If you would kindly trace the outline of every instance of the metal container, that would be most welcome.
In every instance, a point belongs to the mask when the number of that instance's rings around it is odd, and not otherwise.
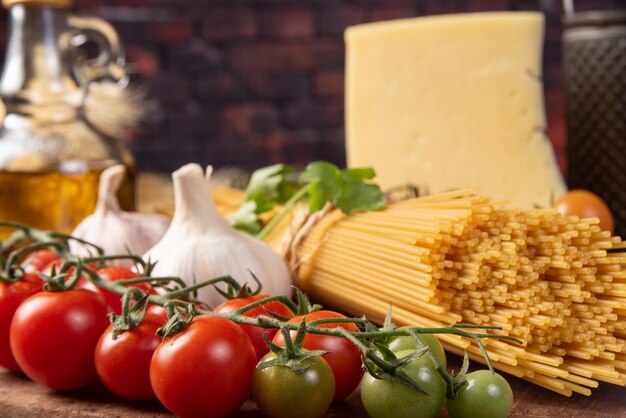
[[[562,40],[567,109],[566,113],[567,129],[568,186],[572,189],[586,189],[594,192],[606,201],[614,215],[617,235],[626,237],[626,11],[604,11],[575,13],[571,4],[566,2]]]

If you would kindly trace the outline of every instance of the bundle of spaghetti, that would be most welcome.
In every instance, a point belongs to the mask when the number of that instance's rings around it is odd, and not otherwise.
[[[500,326],[500,333],[521,339],[525,344],[486,338],[484,344],[494,367],[567,396],[575,392],[587,395],[602,381],[620,385],[626,385],[626,261],[626,253],[620,239],[600,230],[598,220],[562,216],[552,209],[521,210],[508,208],[470,190],[412,199],[391,205],[383,211],[361,213],[348,217],[337,211],[330,212],[310,228],[298,245],[295,283],[319,301],[352,314],[363,315],[382,322],[391,302],[394,321],[400,325],[439,327],[460,323]],[[469,340],[448,334],[439,336],[448,351],[461,354],[465,349],[474,360],[484,361],[479,348]]]

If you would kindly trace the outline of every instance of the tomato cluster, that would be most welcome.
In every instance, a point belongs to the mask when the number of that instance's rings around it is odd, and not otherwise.
[[[343,353],[337,353],[333,369],[322,357],[313,357],[305,362],[306,373],[293,373],[290,388],[299,390],[299,394],[287,395],[283,368],[273,367],[255,373],[259,359],[272,357],[265,340],[275,340],[277,330],[235,323],[223,317],[211,314],[196,316],[185,330],[164,340],[156,333],[169,319],[161,306],[150,305],[142,321],[133,329],[118,332],[108,319],[109,313],[121,314],[122,303],[119,295],[94,285],[86,275],[81,276],[73,289],[62,291],[45,291],[39,273],[49,276],[60,272],[66,261],[48,249],[32,253],[22,264],[23,278],[12,283],[0,282],[0,366],[15,371],[21,371],[34,381],[55,390],[68,391],[89,385],[98,379],[117,396],[132,400],[145,400],[157,397],[168,409],[183,417],[205,416],[222,417],[236,412],[250,395],[255,380],[255,396],[265,413],[275,417],[276,403],[262,401],[277,397],[286,402],[292,402],[292,408],[281,408],[284,414],[300,410],[302,399],[312,399],[311,417],[323,415],[333,398],[345,398],[358,383],[362,374],[360,367],[360,351],[348,341],[338,337],[320,336],[307,337],[307,348],[325,347],[337,350],[343,345]],[[278,301],[270,301],[248,310],[243,315],[252,319],[263,315],[286,320],[294,316],[293,309]],[[101,268],[89,265],[101,279],[111,282],[139,278],[138,274],[126,267],[112,266]],[[229,313],[269,297],[269,294],[231,299],[215,309],[218,314]],[[149,294],[156,294],[155,290],[147,282],[132,285]],[[314,386],[322,388],[317,396],[311,391],[311,375],[319,376]],[[311,314],[311,320],[340,315],[326,312]],[[354,375],[348,379],[345,365],[352,365]],[[64,269],[68,277],[75,273],[75,267]],[[335,375],[339,376],[339,393],[335,391]],[[348,330],[357,330],[354,324],[346,324]],[[276,375],[268,376],[269,370],[275,371]]]
[[[365,409],[372,418],[394,418],[398,417],[413,418],[435,417],[445,403],[450,418],[472,418],[479,417],[504,418],[508,416],[513,404],[513,396],[509,385],[503,377],[488,370],[481,370],[458,376],[453,380],[461,382],[453,400],[450,396],[447,384],[437,366],[445,368],[446,362],[445,353],[438,339],[431,335],[425,334],[417,337],[410,335],[397,336],[388,338],[384,345],[399,359],[399,369],[422,389],[416,390],[397,380],[379,379],[366,372],[361,383],[361,396]],[[401,363],[402,359],[409,360],[406,364]]]
[[[122,313],[121,297],[111,291],[97,286],[86,276],[78,278],[74,289],[62,291],[46,291],[38,272],[54,273],[64,268],[64,260],[46,250],[33,253],[22,265],[22,279],[11,283],[0,282],[0,366],[15,371],[21,371],[34,381],[55,390],[66,391],[77,389],[99,380],[114,394],[129,400],[144,400],[156,398],[175,414],[184,417],[226,417],[236,412],[251,394],[263,414],[272,417],[322,417],[332,402],[347,398],[360,383],[363,404],[372,418],[436,416],[450,391],[437,365],[445,366],[445,354],[438,340],[432,336],[395,335],[380,343],[402,363],[397,368],[423,390],[417,390],[399,381],[363,372],[362,361],[363,347],[344,337],[308,332],[307,324],[313,323],[319,329],[356,333],[361,329],[353,320],[333,311],[319,310],[296,316],[293,303],[280,301],[265,295],[238,297],[227,301],[210,313],[187,317],[186,326],[162,338],[156,332],[168,322],[168,316],[162,306],[149,305],[140,323],[122,330],[108,320],[109,315]],[[493,417],[505,417],[511,409],[512,394],[505,380],[490,372],[469,373],[455,400],[447,400],[449,416],[463,418],[485,410]],[[90,265],[100,279],[110,282],[139,278],[138,274],[125,267],[112,266],[100,268]],[[239,318],[280,318],[283,329],[259,327],[258,322],[237,324],[226,317],[239,311]],[[131,285],[149,295],[158,293],[149,283],[138,283]],[[415,355],[425,348],[433,355]],[[76,272],[73,266],[67,273]]]

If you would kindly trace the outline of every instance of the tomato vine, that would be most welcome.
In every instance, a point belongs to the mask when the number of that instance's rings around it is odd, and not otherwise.
[[[122,315],[111,317],[115,328],[114,335],[134,328],[140,324],[150,304],[164,307],[170,320],[158,331],[164,338],[173,336],[187,328],[196,316],[211,315],[222,317],[235,323],[265,328],[279,329],[283,332],[298,331],[348,339],[361,350],[365,367],[371,375],[400,382],[419,391],[424,391],[415,381],[402,372],[402,367],[413,359],[398,358],[387,349],[383,348],[380,342],[391,337],[425,334],[452,334],[473,340],[480,349],[490,370],[494,370],[482,340],[494,338],[521,343],[517,338],[487,332],[501,329],[500,327],[487,325],[457,324],[444,327],[423,328],[419,327],[395,328],[391,321],[391,306],[382,328],[377,326],[364,317],[356,318],[323,318],[301,323],[291,323],[269,314],[253,317],[244,315],[249,311],[271,302],[280,302],[286,306],[296,315],[303,315],[319,309],[319,305],[311,305],[304,293],[297,289],[298,304],[285,296],[272,296],[257,300],[231,312],[221,313],[212,311],[194,299],[197,290],[206,286],[227,285],[228,291],[224,295],[234,295],[247,292],[230,276],[217,277],[187,287],[178,277],[150,277],[152,264],[135,255],[104,256],[99,248],[81,240],[77,241],[94,248],[96,256],[79,259],[70,255],[68,241],[76,238],[64,234],[37,230],[23,225],[11,223],[0,224],[17,228],[17,232],[0,246],[0,254],[3,263],[1,279],[7,281],[17,281],[24,275],[19,263],[28,253],[46,248],[56,251],[64,260],[59,269],[53,269],[50,276],[41,275],[50,290],[67,290],[75,286],[82,274],[97,287],[123,297]],[[105,281],[97,272],[96,266],[120,259],[129,259],[135,262],[142,277],[117,281]],[[454,398],[463,382],[463,375],[456,378],[449,375],[441,364],[433,358],[435,366],[448,385],[448,398]],[[163,295],[150,294],[134,285],[145,283],[167,290]],[[322,325],[350,323],[358,327],[357,331],[350,331],[342,327],[326,327]],[[423,354],[417,351],[415,356]]]

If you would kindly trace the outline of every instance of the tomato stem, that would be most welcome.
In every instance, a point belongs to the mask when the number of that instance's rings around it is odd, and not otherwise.
[[[283,366],[288,367],[297,373],[304,373],[311,365],[305,365],[304,361],[310,358],[328,354],[328,351],[320,350],[304,350],[303,347],[307,326],[304,318],[299,322],[296,337],[292,340],[290,327],[285,323],[280,329],[285,345],[283,348],[273,343],[264,334],[264,340],[270,349],[275,355],[274,359],[262,362],[256,366],[261,369],[276,366]]]
[[[27,255],[33,252],[44,249],[53,248],[60,253],[64,251],[66,247],[61,242],[55,241],[49,241],[47,242],[36,242],[14,251],[10,253],[8,258],[4,262],[2,267],[3,273],[0,277],[0,280],[7,282],[14,282],[19,280],[23,277],[24,271],[19,264]]]
[[[398,358],[387,359],[381,358],[376,348],[381,349],[376,342],[392,336],[447,333],[473,339],[479,347],[490,369],[493,370],[489,356],[482,342],[482,338],[499,338],[521,343],[517,338],[494,334],[470,332],[465,330],[500,330],[498,326],[484,325],[460,324],[436,328],[413,328],[395,329],[388,323],[382,329],[378,329],[365,318],[324,318],[307,323],[291,324],[269,316],[246,317],[245,312],[273,301],[283,302],[295,313],[301,309],[285,296],[273,296],[257,301],[230,313],[217,313],[201,309],[189,302],[174,299],[206,286],[235,281],[231,276],[223,276],[180,289],[163,296],[150,295],[136,288],[132,288],[133,295],[145,302],[165,306],[169,319],[168,323],[157,332],[165,338],[175,335],[188,327],[195,315],[219,315],[239,324],[244,324],[266,328],[278,328],[283,335],[285,342],[284,350],[275,363],[265,364],[261,367],[270,367],[274,365],[286,365],[296,370],[300,369],[301,346],[305,333],[318,334],[347,338],[363,352],[363,363],[367,371],[375,377],[395,380],[423,393],[427,392],[404,372],[401,367],[413,358]],[[85,267],[85,271],[96,285],[129,298],[132,293],[124,288],[125,282],[139,282],[149,278],[142,278],[121,282],[108,282],[102,279],[90,267]],[[446,382],[448,398],[456,393],[458,383],[429,352],[430,357],[438,372]],[[342,327],[322,328],[322,324],[355,323],[360,327],[361,331],[349,331]],[[123,305],[127,311],[123,315],[130,317],[129,300]],[[291,340],[290,332],[297,330],[296,340]],[[273,344],[266,340],[267,346],[278,348]],[[310,353],[306,355],[320,355],[324,353]],[[302,294],[299,300],[307,297]],[[167,280],[171,278],[160,278]]]
[[[269,302],[278,301],[286,305],[294,314],[298,311],[298,307],[287,297],[284,295],[280,295],[276,296],[272,296],[258,301],[253,302],[242,307],[232,312],[238,315],[242,315],[246,312],[263,305]]]
[[[138,326],[143,320],[146,314],[149,304],[147,303],[149,295],[138,288],[131,287],[127,289],[122,298],[122,310],[121,315],[118,316],[111,312],[110,321],[114,326],[112,336],[113,340],[116,339],[120,332],[132,330]],[[132,301],[137,302],[131,306]]]
[[[48,234],[49,237],[53,239],[59,239],[65,242],[74,241],[78,242],[84,246],[90,247],[96,250],[97,253],[102,257],[105,251],[100,247],[92,243],[87,241],[80,238],[75,237],[71,235],[60,233],[61,232],[50,231]]]
[[[504,339],[522,344],[520,340],[512,337],[496,334],[464,332],[464,329],[491,329],[498,330],[502,328],[488,325],[457,324],[445,327],[431,328],[415,328],[397,329],[386,331],[372,331],[368,332],[358,331],[348,333],[359,340],[379,339],[385,337],[419,334],[451,334],[473,339],[478,342],[483,338],[493,338]],[[285,326],[292,330],[298,330],[298,324],[289,324],[274,318],[265,315],[254,318],[244,316],[243,313],[258,306],[277,300],[285,303],[292,309],[297,309],[293,303],[283,296],[272,296],[252,303],[236,311],[225,313],[218,313],[197,308],[192,311],[196,314],[209,314],[223,316],[237,323],[278,329]],[[340,327],[334,328],[322,328],[317,325],[347,322],[362,325],[367,321],[362,318],[324,318],[307,323],[306,331],[309,333],[343,337],[346,330]],[[149,295],[149,302],[163,307],[168,301],[189,304],[189,302],[171,300],[177,297],[183,296],[194,290],[216,283],[234,281],[231,276],[224,276],[208,280],[168,294],[163,296]],[[120,295],[124,294],[126,289],[118,282],[109,282],[102,279],[93,271],[85,266],[85,270],[94,284]]]
[[[164,306],[168,315],[169,320],[164,326],[158,329],[157,335],[162,336],[164,339],[175,335],[181,332],[189,326],[197,312],[195,305],[177,300],[171,300],[166,302]],[[182,308],[187,311],[183,312],[178,308]]]
[[[178,277],[174,276],[153,277],[147,276],[143,276],[131,279],[117,280],[116,283],[123,286],[144,283],[156,284],[158,287],[162,283],[169,283],[173,282],[180,286],[181,288],[186,286],[186,284],[183,280]]]
[[[380,357],[373,349],[362,342],[352,333],[341,327],[336,328],[343,337],[348,339],[360,349],[363,353],[363,363],[369,373],[376,378],[383,379],[396,380],[424,394],[429,395],[421,386],[407,375],[401,368],[404,365],[410,360],[408,359],[398,359],[392,352],[393,360],[390,362]],[[423,352],[415,352],[412,358],[423,354]],[[379,374],[375,369],[376,366],[383,372]],[[374,364],[374,367],[367,364],[368,360]]]
[[[147,264],[141,257],[131,254],[123,254],[121,255],[102,255],[82,258],[81,261],[84,263],[96,263],[108,261],[123,260],[132,260],[136,265],[140,265],[144,270]]]
[[[163,296],[164,299],[169,300],[188,295],[189,294],[209,285],[214,285],[220,283],[224,283],[228,284],[237,283],[230,275],[225,275],[219,277],[201,282],[181,289],[167,294]]]
[[[285,327],[281,327],[280,331],[283,336],[285,343],[285,351],[288,358],[294,358],[295,356],[294,342],[292,341],[289,328]],[[298,331],[298,335],[302,334],[304,337],[304,333],[301,333],[301,330],[306,328],[306,323],[303,326],[304,320],[303,318],[300,324]],[[302,340],[305,338],[302,336]]]
[[[353,323],[360,326],[360,327],[364,327],[366,320],[362,318],[322,318],[316,320],[310,321],[308,324],[311,326],[317,326],[323,324],[346,323]]]
[[[253,291],[247,283],[240,285],[237,281],[235,285],[229,283],[226,291],[223,290],[217,287],[214,289],[226,299],[228,300],[240,298],[248,298],[252,296],[258,295],[262,290],[262,284],[256,275],[251,271],[247,270],[252,277],[256,285],[255,289]]]
[[[398,369],[398,365],[382,359],[372,347],[375,341],[393,336],[423,334],[453,334],[474,340],[480,349],[490,369],[493,370],[488,354],[482,342],[482,338],[496,338],[521,343],[518,339],[504,335],[472,332],[465,330],[500,330],[498,326],[484,325],[460,324],[435,328],[418,328],[395,329],[388,327],[377,329],[364,318],[330,318],[320,319],[301,325],[287,323],[279,319],[264,315],[255,318],[244,316],[245,312],[272,301],[279,301],[285,304],[295,313],[306,307],[296,305],[285,296],[274,296],[262,299],[230,313],[217,313],[199,308],[189,301],[174,300],[178,298],[185,297],[203,287],[223,283],[235,287],[240,285],[229,275],[208,280],[186,287],[180,278],[160,278],[143,277],[119,282],[110,282],[103,279],[83,262],[89,262],[133,257],[121,256],[89,257],[82,261],[66,261],[61,268],[61,274],[66,273],[73,266],[77,267],[72,278],[65,285],[72,286],[84,271],[92,282],[97,286],[126,297],[124,315],[130,315],[129,298],[154,304],[164,306],[170,319],[166,325],[160,332],[165,338],[181,331],[190,324],[194,316],[208,314],[221,316],[240,324],[280,329],[284,333],[300,329],[307,333],[347,338],[363,351],[363,356],[383,372],[395,376],[401,381],[417,390],[421,389]],[[182,287],[161,296],[150,295],[137,288],[127,291],[125,285],[139,283],[145,281],[172,281]],[[348,331],[342,327],[328,328],[321,327],[323,324],[354,323],[360,327],[359,331]],[[303,293],[297,289],[301,304],[310,305]],[[449,385],[450,378],[439,364],[438,370]],[[293,342],[290,341],[291,348],[287,347],[287,357],[293,356]]]

